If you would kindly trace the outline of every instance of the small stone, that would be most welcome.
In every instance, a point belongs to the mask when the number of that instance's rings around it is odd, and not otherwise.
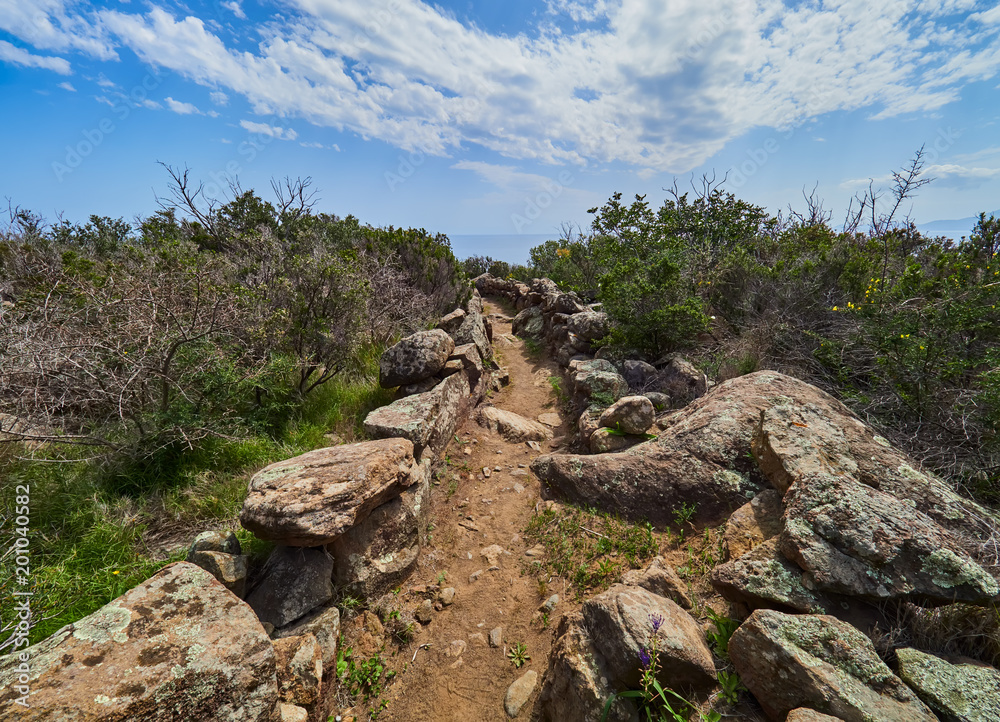
[[[540,444],[536,441],[527,441],[526,443],[528,447],[537,452],[541,452],[541,448]]]
[[[439,594],[439,599],[444,606],[450,606],[454,601],[456,590],[452,586],[441,590]]]
[[[192,544],[189,550],[188,561],[192,561],[191,556],[194,552],[203,551],[217,552],[234,555],[240,555],[242,552],[239,542],[234,533],[222,531],[206,531],[197,535]]]
[[[560,600],[558,594],[554,594],[546,600],[539,608],[540,611],[544,613],[551,613],[555,608],[558,604]]]
[[[486,646],[486,640],[482,633],[477,633],[469,634],[469,642],[478,646],[482,647]]]
[[[269,622],[262,622],[262,625],[266,634],[269,636],[274,632],[275,628],[273,624]]]
[[[513,488],[515,492],[515,493],[520,494],[524,492],[525,488],[524,486],[518,483],[514,483]]]
[[[493,648],[499,648],[502,644],[502,627],[498,626],[491,630],[489,634],[489,646]]]
[[[506,694],[504,702],[504,708],[507,714],[511,718],[515,718],[521,709],[530,697],[534,690],[537,682],[537,673],[533,670],[529,670],[521,677],[510,685]]]
[[[467,447],[463,449],[463,454],[469,456],[473,453],[472,452],[470,448]]]
[[[480,555],[487,560],[490,566],[498,566],[502,555],[510,554],[507,551],[498,545],[494,544],[484,548],[480,551]]]
[[[545,552],[545,548],[543,544],[538,544],[528,549],[525,553],[525,556],[531,557],[535,557],[542,556]]]
[[[433,603],[428,599],[422,602],[415,612],[414,616],[418,622],[425,625],[431,622],[433,615]]]
[[[450,657],[459,657],[465,650],[467,646],[467,641],[459,639],[452,641],[446,651],[446,654]]]
[[[469,583],[473,583],[477,581],[483,573],[482,569],[472,573],[469,577]]]
[[[308,711],[302,707],[293,704],[281,703],[279,711],[279,718],[280,722],[308,722]]]
[[[483,467],[482,472],[484,478],[490,478],[492,471],[489,467]]]

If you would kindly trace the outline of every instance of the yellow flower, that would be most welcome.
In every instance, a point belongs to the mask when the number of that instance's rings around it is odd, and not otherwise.
[[[117,570],[116,570],[111,573],[114,575],[118,575],[120,572]]]
[[[831,309],[834,311],[838,311],[838,306],[835,306]]]

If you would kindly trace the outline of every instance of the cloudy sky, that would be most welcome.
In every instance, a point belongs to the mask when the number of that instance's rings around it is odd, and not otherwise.
[[[272,177],[312,177],[321,209],[380,225],[417,226],[454,235],[555,236],[562,222],[588,225],[587,211],[617,190],[661,202],[668,186],[712,173],[741,197],[776,210],[802,206],[802,190],[816,185],[838,222],[853,193],[882,182],[924,145],[929,175],[936,178],[912,204],[917,222],[965,217],[1000,208],[1000,6],[974,0],[854,0],[795,2],[776,0],[470,0],[433,4],[412,0],[233,0],[211,3],[164,0],[0,0],[0,92],[3,98],[0,192],[17,205],[79,221],[93,214],[130,217],[151,213],[168,184],[159,162],[189,169],[212,192],[221,194],[229,177],[265,192]]]

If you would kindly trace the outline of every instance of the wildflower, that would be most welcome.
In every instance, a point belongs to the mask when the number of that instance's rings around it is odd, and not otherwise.
[[[834,311],[838,311],[838,306],[833,306],[832,310]]]
[[[651,662],[651,658],[648,652],[645,647],[641,647],[639,651],[639,660],[643,669],[648,669]]]
[[[115,570],[111,573],[114,575],[118,575],[120,572],[119,570]]]
[[[662,615],[658,614],[650,614],[649,618],[654,634],[658,632],[664,621]]]

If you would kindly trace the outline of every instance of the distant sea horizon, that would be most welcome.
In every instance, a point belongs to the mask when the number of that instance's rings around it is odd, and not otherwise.
[[[560,237],[558,231],[547,234],[449,234],[453,253],[460,260],[473,256],[487,256],[513,264],[528,264],[529,252],[531,248],[542,244],[548,240],[556,240]]]

